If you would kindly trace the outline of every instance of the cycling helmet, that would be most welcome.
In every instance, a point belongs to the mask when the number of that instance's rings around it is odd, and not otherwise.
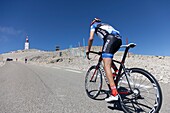
[[[94,18],[91,23],[90,26],[94,24],[96,22],[100,22],[102,21],[98,18]]]

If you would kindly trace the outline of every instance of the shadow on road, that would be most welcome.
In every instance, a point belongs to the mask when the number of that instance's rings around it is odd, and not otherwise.
[[[114,101],[112,102],[108,102],[109,106],[107,107],[112,110],[118,111],[122,111],[123,113],[123,109],[122,109],[119,101]],[[107,98],[109,97],[109,91],[105,90],[101,90],[100,93],[94,100],[103,101]]]
[[[123,109],[122,109],[119,101],[114,101],[116,102],[112,102],[111,101],[110,106],[107,107],[112,110],[122,111],[123,113]]]

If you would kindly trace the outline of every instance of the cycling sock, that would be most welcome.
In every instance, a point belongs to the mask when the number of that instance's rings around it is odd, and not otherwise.
[[[117,86],[111,86],[111,92],[112,90],[111,94],[114,96],[116,96],[118,93],[116,87]]]

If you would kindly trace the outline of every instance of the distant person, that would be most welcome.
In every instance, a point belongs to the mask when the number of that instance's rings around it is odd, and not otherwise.
[[[25,63],[27,63],[27,58],[25,58]]]
[[[103,41],[102,54],[103,61],[104,63],[104,67],[106,74],[107,77],[111,88],[111,94],[108,99],[107,97],[105,100],[105,101],[109,102],[114,100],[118,100],[118,93],[114,82],[112,73],[111,68],[113,55],[117,52],[122,44],[122,42],[119,31],[115,30],[111,25],[104,23],[103,24],[99,18],[94,18],[90,25],[90,36],[88,41],[88,45],[87,52],[86,51],[87,56],[88,56],[91,49],[92,43],[93,45],[94,34],[95,34],[100,37]],[[116,71],[119,71],[117,70],[113,69]]]

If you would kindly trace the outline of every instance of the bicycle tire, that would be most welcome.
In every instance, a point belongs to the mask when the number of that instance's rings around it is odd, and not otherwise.
[[[92,99],[95,99],[99,94],[101,90],[102,86],[102,74],[99,68],[96,67],[98,66],[93,65],[95,66],[91,66],[87,72],[85,78],[85,89],[88,96],[89,97]],[[94,74],[93,80],[89,80],[91,79]]]
[[[121,96],[120,101],[120,103],[124,112],[129,113],[135,112],[140,113],[140,112],[153,113],[158,113],[161,107],[163,98],[162,96],[162,92],[159,84],[153,75],[146,71],[146,70],[138,68],[130,68],[132,69],[128,69],[130,78],[130,84],[133,91],[133,93],[129,95],[123,94],[124,95],[119,95]],[[128,90],[128,87],[124,86],[125,84],[127,85],[123,79],[126,79],[125,74],[126,73],[123,73],[121,78],[118,83],[118,92],[123,86],[124,88],[124,90]],[[143,94],[147,93],[146,94],[146,95]],[[134,75],[136,76],[133,76]],[[142,76],[139,76],[140,75]],[[143,102],[145,103],[142,103]]]

